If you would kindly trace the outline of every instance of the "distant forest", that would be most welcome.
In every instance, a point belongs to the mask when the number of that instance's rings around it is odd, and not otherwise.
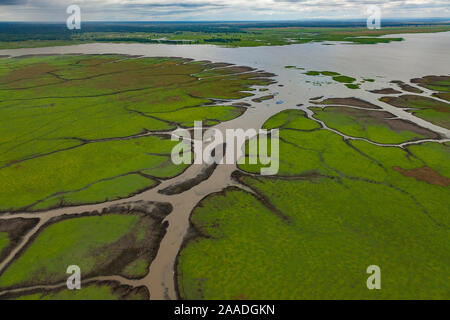
[[[82,24],[82,29],[78,31],[69,31],[64,23],[37,23],[15,22],[0,22],[0,41],[52,40],[72,40],[74,35],[86,33],[159,33],[174,34],[184,32],[198,32],[215,34],[218,33],[245,33],[247,28],[272,28],[295,27],[328,27],[332,28],[349,27],[362,27],[366,26],[366,22],[361,20],[342,20],[338,21],[322,20],[317,20],[313,21],[269,22],[87,22]],[[418,20],[383,20],[383,26],[387,27],[406,26],[418,26],[450,24],[449,22],[442,19],[420,19]],[[143,41],[150,42],[155,41],[150,39],[145,40],[141,39],[136,39],[136,41]],[[232,41],[229,39],[220,39],[225,42]],[[209,41],[214,42],[218,42],[217,38]],[[128,37],[126,41],[131,41]]]

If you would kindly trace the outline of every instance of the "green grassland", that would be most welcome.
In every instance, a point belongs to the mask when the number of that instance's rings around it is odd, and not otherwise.
[[[137,174],[130,174],[108,180],[97,182],[89,186],[78,191],[69,192],[63,195],[60,193],[34,205],[31,209],[36,210],[61,207],[62,206],[69,206],[109,201],[120,199],[125,194],[130,194],[151,188],[157,184],[156,181]]]
[[[36,286],[37,285],[62,283],[67,277],[66,271],[67,266],[75,264],[81,268],[84,278],[101,275],[112,275],[121,274],[131,278],[138,278],[146,275],[153,254],[151,239],[161,237],[164,231],[153,228],[154,222],[153,218],[140,214],[109,214],[100,216],[88,216],[60,221],[45,227],[22,255],[13,262],[0,277],[0,288]],[[144,268],[135,268],[136,260],[145,262]]]
[[[448,254],[450,240],[449,225],[450,144],[425,143],[404,148],[377,146],[365,141],[346,141],[333,132],[318,129],[299,111],[289,111],[275,116],[266,123],[267,128],[280,127],[280,173],[274,177],[251,176],[244,173],[259,174],[261,165],[239,165],[244,172],[235,178],[252,189],[254,194],[233,187],[205,198],[194,211],[190,220],[198,235],[190,240],[180,254],[177,269],[179,291],[182,298],[193,299],[445,299],[450,289],[448,278],[450,262]],[[382,290],[368,291],[366,268],[371,265],[380,265],[382,274]],[[386,137],[386,129],[375,126],[374,135]],[[301,120],[293,129],[289,125],[295,115]],[[425,168],[432,173],[425,176],[418,173]],[[393,132],[388,136],[401,138],[403,134]]]
[[[342,75],[336,72],[328,71],[317,71],[311,70],[313,71],[308,71],[303,74],[305,74],[309,76],[326,76],[337,82],[342,83],[348,88],[351,89],[359,89],[361,84],[357,83],[353,83],[358,80],[354,78],[349,76]],[[363,82],[365,81],[364,79]]]
[[[263,129],[269,130],[278,128],[287,129],[300,130],[309,131],[320,128],[320,125],[316,122],[307,118],[305,113],[303,111],[291,109],[288,109],[272,117],[265,122]]]
[[[80,44],[84,42],[82,42],[74,40],[25,40],[23,41],[0,41],[0,50],[5,49],[31,48],[47,47],[56,46],[60,46]]]
[[[423,129],[410,123],[405,122],[401,120],[388,120],[394,117],[392,114],[376,110],[372,111],[358,109],[354,109],[347,107],[331,106],[323,109],[319,108],[311,108],[315,113],[314,117],[325,122],[327,126],[336,130],[349,136],[369,139],[374,142],[389,144],[396,144],[416,140],[431,138],[437,138],[437,136],[431,132]],[[402,127],[399,123],[403,123]]]
[[[345,84],[347,88],[355,90],[360,88],[360,85],[358,84]]]
[[[237,106],[215,105],[211,99],[238,99],[252,94],[242,92],[253,85],[265,85],[272,81],[267,78],[270,74],[253,71],[240,75],[236,67],[227,68],[208,62],[196,62],[175,58],[129,58],[117,55],[65,55],[61,56],[42,56],[0,60],[0,181],[0,211],[37,210],[88,203],[96,203],[128,197],[140,191],[154,187],[160,180],[176,176],[186,169],[185,165],[175,167],[170,160],[171,149],[178,143],[170,141],[170,136],[147,135],[152,132],[169,131],[179,127],[192,127],[195,120],[203,120],[210,125],[235,118],[241,115],[245,109]]]
[[[343,83],[349,84],[347,83],[352,83],[357,80],[356,79],[348,76],[337,76],[333,77],[333,81],[334,80],[338,82]]]

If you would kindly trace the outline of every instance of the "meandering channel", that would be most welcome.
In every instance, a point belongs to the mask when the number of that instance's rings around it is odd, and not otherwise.
[[[215,128],[225,133],[225,129],[258,129],[272,116],[286,109],[300,109],[306,112],[309,117],[320,124],[323,129],[332,131],[347,139],[362,139],[345,135],[336,130],[328,128],[324,123],[313,118],[313,112],[308,109],[311,98],[319,96],[332,97],[350,97],[354,96],[376,105],[400,119],[408,120],[422,127],[440,134],[443,139],[417,141],[394,145],[375,144],[381,146],[391,146],[404,147],[411,144],[433,141],[444,142],[450,141],[450,131],[416,117],[406,111],[378,101],[379,96],[366,91],[371,89],[388,88],[397,88],[390,81],[396,79],[409,83],[410,79],[432,74],[439,74],[443,64],[448,69],[448,58],[446,53],[450,51],[450,32],[439,34],[405,35],[406,42],[398,43],[359,46],[342,44],[331,46],[325,46],[315,43],[278,47],[242,48],[222,48],[213,46],[136,44],[90,44],[74,46],[8,50],[0,50],[0,55],[20,56],[27,54],[99,54],[112,53],[151,57],[160,56],[176,56],[216,62],[224,62],[248,66],[276,74],[276,83],[268,86],[268,91],[260,92],[255,96],[234,101],[248,105],[247,111],[241,116],[233,120],[219,124]],[[147,276],[141,279],[127,281],[126,285],[143,286],[148,288],[151,299],[177,299],[175,272],[176,259],[190,226],[189,219],[192,211],[199,201],[213,193],[219,192],[230,186],[234,186],[247,189],[233,180],[232,175],[237,169],[236,165],[219,164],[205,177],[204,170],[212,170],[206,165],[193,165],[180,175],[172,179],[164,181],[155,188],[124,200],[112,201],[100,204],[63,208],[36,213],[17,213],[2,215],[0,219],[27,218],[40,218],[39,222],[22,240],[4,261],[0,263],[0,271],[7,267],[41,228],[53,218],[61,216],[80,215],[86,212],[102,212],[105,208],[126,203],[135,203],[140,201],[170,203],[174,209],[165,219],[168,223],[167,231],[162,241],[157,255],[151,265]],[[285,65],[296,65],[312,70],[329,70],[356,77],[376,78],[376,85],[368,83],[364,85],[364,90],[351,90],[338,83],[315,85],[305,81],[310,80],[298,70],[286,70]],[[199,183],[181,193],[167,194],[164,190],[200,176]],[[436,44],[426,52],[434,56],[433,61],[423,61],[421,57],[423,42]],[[251,99],[273,94],[274,99],[258,103]],[[96,277],[100,281],[120,280],[120,277]],[[393,57],[402,57],[402,63],[398,63]],[[425,90],[424,96],[431,93]]]

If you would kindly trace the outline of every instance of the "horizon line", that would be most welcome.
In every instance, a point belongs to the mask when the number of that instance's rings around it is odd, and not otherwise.
[[[364,18],[304,18],[295,20],[289,19],[260,20],[85,20],[84,23],[103,23],[107,22],[126,23],[246,23],[251,22],[255,23],[280,22],[290,22],[294,23],[303,22],[318,21],[341,22],[363,22],[367,20]],[[450,17],[419,17],[415,18],[395,17],[388,17],[383,19],[385,21],[407,21],[412,22],[427,21],[431,21],[431,20],[450,23]],[[42,23],[51,24],[66,23],[66,20],[56,21],[45,21],[37,20],[33,21],[27,20],[0,20],[0,23]]]

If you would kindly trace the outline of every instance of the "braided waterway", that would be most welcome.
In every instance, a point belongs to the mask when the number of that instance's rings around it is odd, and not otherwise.
[[[391,113],[397,118],[407,120],[440,134],[441,140],[426,140],[443,142],[450,140],[450,131],[418,118],[402,109],[378,101],[379,95],[367,91],[385,88],[399,89],[391,80],[400,80],[408,84],[411,79],[428,75],[448,75],[450,71],[450,61],[447,56],[450,51],[450,32],[445,33],[401,35],[406,41],[387,44],[367,45],[340,44],[326,45],[315,43],[275,47],[237,48],[227,48],[205,45],[110,44],[106,43],[58,47],[6,50],[0,50],[0,55],[18,56],[40,54],[123,54],[150,57],[179,57],[248,66],[276,74],[276,83],[268,86],[268,91],[256,93],[256,97],[274,94],[275,98],[261,103],[252,102],[253,97],[245,98],[233,102],[244,102],[250,105],[243,115],[233,120],[219,124],[215,127],[224,133],[226,129],[258,129],[272,116],[286,109],[302,109],[311,117],[312,113],[308,108],[310,99],[321,96],[325,98],[338,97],[356,97],[374,104]],[[8,265],[41,227],[53,218],[65,215],[77,215],[87,212],[100,211],[111,206],[142,201],[170,203],[174,209],[166,218],[168,227],[156,257],[152,263],[146,277],[138,280],[129,280],[118,277],[99,277],[95,280],[114,280],[128,285],[148,287],[151,299],[177,299],[175,272],[176,259],[190,226],[189,220],[192,210],[204,197],[232,186],[244,188],[232,180],[232,173],[237,170],[236,165],[221,164],[216,166],[212,174],[181,194],[165,195],[159,191],[202,175],[209,165],[193,165],[180,175],[172,179],[164,181],[155,188],[124,200],[120,200],[99,204],[57,209],[38,213],[18,213],[3,215],[0,219],[23,218],[40,218],[40,222],[28,233],[4,261],[0,263],[0,272]],[[375,79],[374,83],[368,82],[362,83],[360,90],[352,90],[325,77],[310,77],[302,73],[309,70],[332,71],[361,80],[368,78]],[[319,122],[324,129],[333,131],[347,139],[354,139],[328,127],[324,123]],[[289,64],[306,70],[285,69]],[[431,96],[430,90],[424,90],[423,96]]]

